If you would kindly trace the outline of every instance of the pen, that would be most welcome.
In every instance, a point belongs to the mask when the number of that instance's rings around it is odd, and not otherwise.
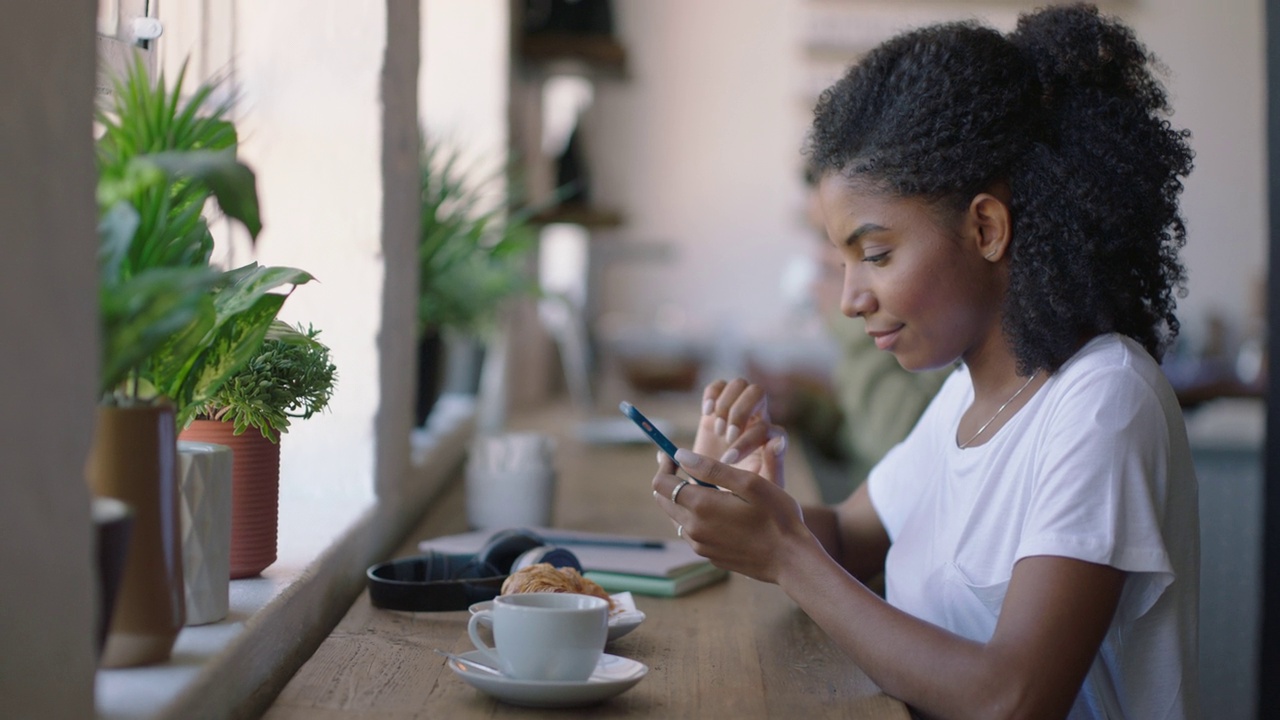
[[[599,538],[579,537],[575,536],[549,535],[544,533],[542,537],[547,543],[555,545],[571,545],[627,548],[650,549],[665,549],[664,541],[641,538],[615,537]]]

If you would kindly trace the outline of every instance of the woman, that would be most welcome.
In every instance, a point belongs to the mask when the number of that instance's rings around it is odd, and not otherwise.
[[[677,454],[689,473],[724,491],[685,484],[663,458],[653,484],[656,500],[695,549],[718,565],[781,587],[887,692],[929,717],[1198,718],[1196,647],[1198,536],[1196,483],[1180,410],[1156,362],[1178,330],[1174,297],[1185,277],[1176,254],[1185,237],[1176,199],[1192,161],[1186,133],[1170,128],[1164,91],[1150,72],[1151,59],[1129,29],[1085,5],[1026,14],[1009,36],[972,24],[947,24],[909,32],[879,46],[822,96],[816,109],[808,150],[822,177],[819,188],[827,236],[845,260],[842,310],[909,371],[959,365],[910,434],[874,468],[867,483],[837,508],[801,507],[783,491],[784,434],[770,424],[763,391],[740,380],[709,385],[694,451]],[[887,587],[883,601],[861,583],[883,570]]]

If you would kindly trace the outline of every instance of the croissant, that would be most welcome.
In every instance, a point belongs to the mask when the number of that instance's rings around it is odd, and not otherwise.
[[[504,582],[501,589],[501,595],[534,592],[552,592],[584,594],[602,598],[608,602],[610,611],[614,610],[614,602],[603,588],[593,581],[584,577],[573,567],[557,568],[548,563],[538,563],[525,567],[510,575]]]

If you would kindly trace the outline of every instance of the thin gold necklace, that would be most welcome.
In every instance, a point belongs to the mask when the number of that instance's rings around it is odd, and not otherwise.
[[[1012,402],[1021,395],[1038,375],[1038,370],[1029,377],[1026,383],[1022,386],[1006,401],[998,408],[988,421],[987,421],[966,441],[960,444],[957,448],[962,449],[966,448],[983,433]]]

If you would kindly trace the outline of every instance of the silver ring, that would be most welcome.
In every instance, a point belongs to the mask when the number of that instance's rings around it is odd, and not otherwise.
[[[683,525],[679,525],[677,531],[677,537],[682,539],[683,535]]]
[[[677,498],[681,491],[691,483],[687,480],[682,480],[674,487],[670,497],[670,499],[673,504],[678,504]]]

